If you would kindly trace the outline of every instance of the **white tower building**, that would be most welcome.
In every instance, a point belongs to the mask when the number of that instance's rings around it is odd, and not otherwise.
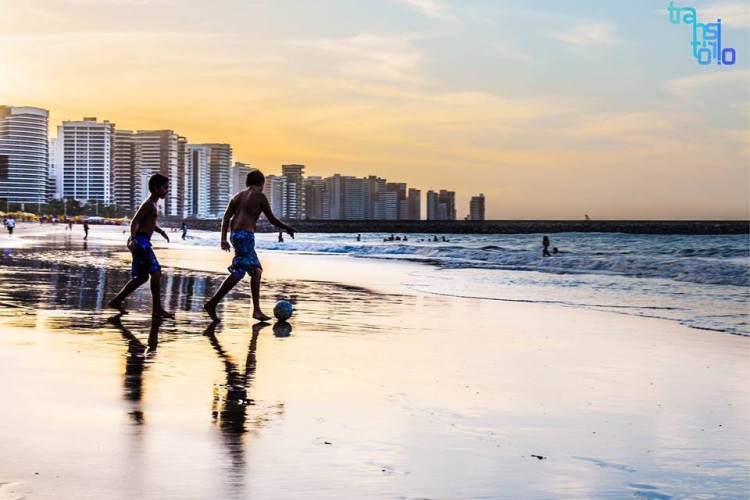
[[[46,199],[48,168],[48,110],[32,107],[22,107],[0,106],[0,197],[12,203],[44,203]]]
[[[114,125],[108,121],[98,122],[96,118],[87,118],[80,121],[65,121],[58,128],[58,140],[62,157],[57,160],[62,163],[63,185],[63,196],[73,198],[83,203],[94,202],[105,205],[112,204],[112,187],[111,183],[113,151]]]

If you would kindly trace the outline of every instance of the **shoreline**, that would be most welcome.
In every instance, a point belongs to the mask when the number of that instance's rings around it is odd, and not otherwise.
[[[325,281],[338,274],[339,265],[346,266],[351,259],[363,261],[361,266],[348,266],[353,272],[346,276],[347,281],[363,286],[373,287],[372,276],[356,270],[375,265],[379,271],[379,287],[387,293],[427,294],[438,296],[512,303],[528,303],[577,310],[606,312],[622,316],[660,319],[693,329],[750,337],[750,333],[735,324],[717,325],[694,324],[691,315],[658,314],[650,313],[648,308],[642,309],[630,303],[622,303],[618,306],[607,306],[605,301],[593,305],[572,296],[567,301],[551,295],[546,290],[530,289],[515,285],[494,296],[486,294],[486,290],[463,289],[474,293],[462,294],[459,287],[447,292],[443,286],[432,289],[424,284],[437,281],[424,278],[430,273],[435,279],[439,272],[454,279],[467,280],[474,268],[444,268],[430,257],[417,257],[410,255],[355,254],[284,249],[283,244],[270,248],[259,248],[258,252],[267,272],[266,277],[304,276],[312,281]],[[188,242],[180,241],[179,232],[167,231],[172,243],[168,243],[158,236],[153,241],[159,260],[168,267],[173,266],[192,271],[209,271],[217,275],[225,275],[233,254],[205,244],[213,237],[218,238],[218,233],[213,231],[191,230]],[[124,246],[125,236],[119,237],[127,228],[123,226],[94,226],[88,243],[82,242],[83,232],[75,226],[73,232],[65,231],[63,227],[25,223],[19,225],[20,231],[15,238],[0,238],[0,248],[9,243],[15,248],[32,245],[50,238],[61,244],[86,245],[86,248],[111,247],[123,264],[128,267],[130,256]],[[532,275],[535,270],[487,269],[503,274],[509,282],[515,282],[520,275]],[[398,279],[406,265],[410,270],[408,274],[419,277],[408,286],[400,286]],[[548,277],[543,273],[539,279],[560,279],[560,274],[552,273]],[[306,268],[296,265],[301,256],[309,263]],[[193,258],[200,253],[201,259]],[[590,276],[599,276],[595,272]],[[381,283],[385,279],[387,286]]]
[[[527,234],[558,233],[616,233],[639,234],[688,235],[717,235],[750,234],[750,221],[745,220],[731,221],[676,221],[604,220],[574,221],[537,220],[441,221],[310,221],[284,220],[300,232],[321,233],[373,233],[478,234]],[[186,219],[191,228],[214,231],[220,230],[221,220],[208,220]],[[262,219],[258,224],[258,232],[279,232],[276,228]],[[175,219],[165,218],[167,222],[173,225],[181,223],[183,219]]]

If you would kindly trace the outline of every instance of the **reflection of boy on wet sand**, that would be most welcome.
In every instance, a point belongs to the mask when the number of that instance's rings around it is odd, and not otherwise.
[[[204,308],[213,321],[221,321],[216,314],[216,307],[226,294],[248,273],[251,277],[251,289],[253,305],[253,318],[262,321],[272,319],[260,310],[259,296],[262,268],[255,250],[255,240],[254,236],[255,226],[260,215],[264,214],[270,223],[284,230],[294,239],[295,229],[280,221],[273,215],[267,198],[263,192],[265,177],[258,169],[247,174],[246,189],[235,194],[229,203],[222,219],[221,238],[221,250],[228,251],[234,246],[235,255],[229,268],[230,274],[210,300],[205,303]],[[231,224],[231,247],[226,237]]]
[[[131,221],[130,227],[131,233],[127,246],[132,254],[131,279],[115,297],[110,301],[108,305],[123,314],[127,313],[123,306],[123,301],[134,291],[146,282],[151,277],[151,288],[153,308],[152,315],[156,317],[173,318],[172,314],[166,311],[161,304],[160,290],[161,268],[154,254],[150,241],[153,232],[160,233],[168,242],[169,239],[165,231],[156,225],[156,221],[158,216],[157,203],[160,199],[165,199],[168,191],[168,178],[160,174],[153,174],[149,180],[148,185],[151,195],[144,201]]]

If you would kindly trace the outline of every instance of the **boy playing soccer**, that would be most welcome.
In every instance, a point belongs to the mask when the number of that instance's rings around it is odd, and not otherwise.
[[[227,252],[232,248],[226,238],[228,230],[231,224],[231,243],[235,250],[235,256],[232,261],[232,265],[228,269],[230,274],[225,280],[211,299],[205,303],[204,308],[214,322],[221,321],[216,314],[216,307],[225,295],[243,278],[246,273],[251,275],[251,289],[253,305],[253,318],[263,322],[272,319],[261,312],[259,296],[262,268],[255,250],[254,233],[256,223],[261,214],[265,214],[269,222],[285,231],[293,238],[296,231],[291,227],[278,220],[272,213],[267,197],[263,193],[265,178],[260,170],[254,170],[247,175],[246,182],[246,189],[235,194],[229,203],[222,219],[221,238],[221,249]]]
[[[150,177],[148,184],[151,195],[142,204],[132,219],[130,225],[131,235],[126,245],[132,254],[131,279],[115,297],[107,304],[122,314],[128,314],[122,305],[125,298],[151,278],[151,289],[153,305],[152,310],[152,316],[159,318],[173,318],[172,314],[166,311],[161,304],[160,291],[161,268],[154,254],[150,241],[153,232],[157,232],[170,242],[166,232],[155,224],[158,216],[157,203],[160,199],[165,199],[168,191],[168,178],[160,174],[155,174]]]

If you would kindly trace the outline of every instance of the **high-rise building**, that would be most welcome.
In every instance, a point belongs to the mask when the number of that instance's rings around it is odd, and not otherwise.
[[[364,192],[364,215],[365,219],[370,220],[380,219],[384,217],[384,194],[386,190],[386,180],[373,175],[371,175],[363,180],[365,185]]]
[[[472,197],[470,203],[469,220],[480,221],[485,220],[485,199],[484,194],[480,194],[477,196]]]
[[[351,176],[344,176],[344,208],[343,219],[348,220],[364,220],[365,216],[364,204],[365,196],[365,180]]]
[[[282,165],[282,175],[288,179],[287,190],[288,188],[287,207],[287,217],[290,219],[302,220],[306,218],[305,207],[304,166],[299,164],[291,164],[287,165]]]
[[[62,190],[58,191],[57,174],[57,138],[50,138],[48,145],[48,159],[49,157],[47,175],[46,198],[46,202],[56,198],[61,198],[61,194]]]
[[[188,144],[187,148],[188,154],[188,198],[190,199],[189,210],[189,215],[193,217],[202,218],[208,217],[210,205],[210,174],[208,160],[210,150],[209,146]]]
[[[192,200],[189,194],[192,187],[188,157],[188,142],[186,138],[179,136],[177,144],[177,178],[171,180],[172,185],[177,187],[171,191],[174,198],[176,193],[176,211],[172,214],[183,218],[188,216],[192,211]]]
[[[0,198],[13,203],[44,203],[46,199],[48,168],[48,147],[48,110],[32,107],[22,107],[0,106]]]
[[[287,201],[287,197],[289,193],[288,184],[288,180],[286,176],[267,175],[265,183],[264,192],[268,200],[272,211],[277,218],[288,218],[287,209],[288,205]]]
[[[62,163],[62,197],[71,198],[85,204],[110,205],[112,201],[112,170],[114,149],[113,145],[115,125],[107,120],[99,122],[94,117],[87,117],[80,121],[64,121],[58,128],[57,140],[60,144],[61,158],[57,159]]]
[[[397,191],[390,190],[383,193],[384,205],[383,204],[384,210],[383,214],[381,218],[385,220],[398,220],[399,213],[398,208],[399,203]]]
[[[432,190],[428,190],[426,197],[426,202],[427,220],[437,220],[438,194]]]
[[[329,220],[338,220],[343,219],[344,209],[344,177],[338,173],[325,179],[325,189],[328,194],[328,213]]]
[[[320,177],[309,177],[305,179],[305,187],[306,191],[305,196],[306,204],[306,208],[305,212],[308,218],[314,220],[324,220],[329,217],[329,213],[326,201],[328,197],[325,188],[325,181]]]
[[[407,220],[421,220],[421,192],[419,189],[409,188],[408,193],[407,200],[408,198],[407,207]]]
[[[454,191],[440,190],[438,197],[438,209],[440,218],[439,220],[456,220],[455,195]],[[444,209],[444,214],[440,211]],[[445,208],[441,208],[442,205]]]
[[[185,165],[185,150],[186,140],[171,130],[159,130],[155,131],[138,131],[135,135],[136,145],[135,188],[136,204],[150,195],[148,188],[148,180],[154,173],[159,173],[169,178],[170,191],[163,203],[162,211],[164,215],[173,216],[182,216],[179,209],[184,209],[179,198],[181,193],[184,197],[184,188],[181,175],[184,175]]]
[[[386,183],[386,191],[396,193],[395,203],[396,213],[396,220],[407,220],[407,185],[404,183]]]
[[[212,216],[219,217],[223,214],[232,196],[231,187],[232,149],[229,144],[213,144],[202,144],[209,147],[209,157],[208,157],[210,176],[210,204],[209,211]]]
[[[247,176],[250,172],[257,169],[248,164],[239,162],[235,162],[232,171],[231,187],[230,192],[233,194],[245,189]]]
[[[129,130],[115,129],[114,137],[112,175],[113,203],[129,212],[133,212],[141,200],[136,200],[136,184],[135,180],[136,176],[136,141],[134,132]]]

